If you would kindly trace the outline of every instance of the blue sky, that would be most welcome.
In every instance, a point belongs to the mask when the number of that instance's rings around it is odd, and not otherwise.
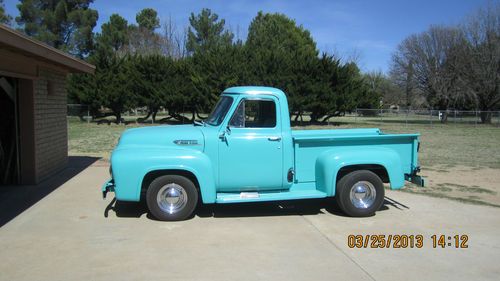
[[[206,0],[138,0],[134,1],[106,0],[96,0],[91,6],[99,11],[98,31],[102,23],[107,21],[112,13],[118,13],[131,22],[135,22],[135,14],[142,9],[149,7],[157,10],[162,21],[166,21],[170,16],[180,29],[188,25],[188,18],[191,12],[197,13],[203,8],[209,8],[226,20],[226,24],[235,32],[239,29],[239,37],[245,40],[249,24],[258,11],[284,13],[309,30],[313,36],[319,50],[327,52],[334,52],[346,58],[356,53],[361,68],[365,71],[387,71],[392,53],[400,42],[410,34],[426,30],[430,24],[456,24],[478,8],[487,5],[488,0],[414,0],[410,1],[400,0],[380,0],[376,1],[362,0],[317,1],[293,0],[278,0],[274,1],[266,0],[230,0],[225,1],[217,0],[210,1]],[[7,0],[5,2],[7,12],[15,17],[19,14],[16,5],[19,1]]]

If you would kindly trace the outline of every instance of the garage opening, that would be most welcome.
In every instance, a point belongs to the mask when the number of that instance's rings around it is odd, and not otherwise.
[[[17,97],[18,80],[14,78],[4,76],[0,76],[0,184],[3,185],[18,184],[20,181],[19,145],[19,131]]]

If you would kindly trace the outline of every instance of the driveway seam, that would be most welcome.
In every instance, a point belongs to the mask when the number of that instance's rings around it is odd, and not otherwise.
[[[327,241],[337,249],[345,256],[351,261],[358,267],[371,279],[375,281],[377,280],[366,270],[352,258],[337,245],[315,225],[308,219],[306,217],[302,216],[301,216],[304,220],[320,233],[320,235],[324,237]]]

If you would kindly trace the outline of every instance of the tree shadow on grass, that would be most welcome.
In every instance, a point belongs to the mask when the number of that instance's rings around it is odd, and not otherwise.
[[[0,227],[4,225],[32,206],[68,181],[101,158],[96,157],[78,156],[68,156],[68,164],[66,168],[36,185],[10,185],[0,186]]]
[[[429,119],[415,120],[394,119],[387,119],[381,118],[383,119],[373,118],[375,119],[371,120],[367,119],[362,121],[368,121],[370,122],[384,124],[384,123],[391,124],[403,124],[422,125],[430,125],[431,121]],[[432,124],[448,124],[446,123],[442,123],[438,121],[434,120],[433,119]]]

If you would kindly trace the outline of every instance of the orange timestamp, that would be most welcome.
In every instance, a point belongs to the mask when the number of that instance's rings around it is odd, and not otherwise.
[[[423,248],[425,240],[430,240],[432,248],[452,248],[463,249],[468,248],[469,236],[464,234],[460,235],[446,235],[442,234],[436,235],[426,236],[419,234],[413,235],[415,234],[406,235],[408,234],[385,234],[371,235],[373,234],[363,235],[360,234],[356,235],[352,234],[347,236],[347,244],[349,248],[395,248],[393,249],[402,248]]]

